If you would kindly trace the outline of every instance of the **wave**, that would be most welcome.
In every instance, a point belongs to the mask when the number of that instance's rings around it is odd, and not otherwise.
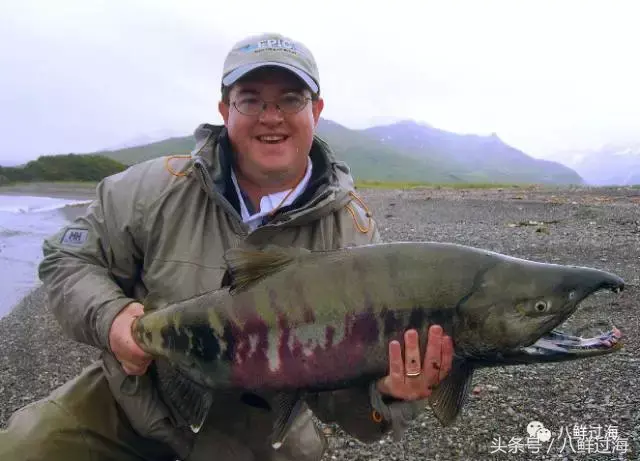
[[[20,196],[22,197],[16,197],[12,202],[4,203],[0,202],[0,212],[6,212],[14,214],[18,214],[37,213],[53,211],[68,208],[84,206],[90,204],[93,200],[70,200],[56,199],[44,197],[30,198],[32,200],[20,200],[28,197]]]
[[[14,237],[20,235],[24,235],[28,234],[28,233],[24,231],[6,228],[4,228],[0,226],[0,237]]]

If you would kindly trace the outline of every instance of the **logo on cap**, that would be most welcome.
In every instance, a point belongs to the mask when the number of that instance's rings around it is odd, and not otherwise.
[[[238,49],[239,52],[254,52],[266,50],[283,51],[287,51],[295,53],[298,51],[294,43],[288,40],[280,39],[266,39],[253,44],[248,44],[243,46]]]

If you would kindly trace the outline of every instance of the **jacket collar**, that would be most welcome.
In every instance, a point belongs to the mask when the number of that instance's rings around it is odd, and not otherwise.
[[[313,166],[313,173],[306,190],[291,205],[281,208],[274,218],[273,224],[302,224],[332,212],[345,206],[351,199],[349,192],[354,191],[354,182],[349,168],[344,162],[337,160],[329,145],[317,135],[314,135],[310,156]],[[234,209],[238,210],[237,196],[231,178],[231,170],[233,163],[233,151],[229,142],[226,127],[218,125],[200,124],[194,132],[196,144],[191,154],[195,165],[202,173],[203,187],[214,193],[214,196],[223,197]]]

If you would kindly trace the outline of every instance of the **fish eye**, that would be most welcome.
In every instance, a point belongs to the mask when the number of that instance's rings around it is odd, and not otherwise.
[[[573,290],[569,292],[568,297],[569,300],[573,300],[575,297],[576,296],[576,292]]]
[[[542,301],[537,301],[534,306],[534,310],[539,313],[541,313],[545,312],[549,309],[550,305],[546,302],[541,300]]]

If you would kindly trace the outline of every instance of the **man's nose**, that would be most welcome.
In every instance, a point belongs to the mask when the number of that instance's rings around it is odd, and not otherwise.
[[[265,102],[262,110],[259,117],[260,121],[264,123],[277,123],[282,121],[284,117],[282,112],[275,102]]]

